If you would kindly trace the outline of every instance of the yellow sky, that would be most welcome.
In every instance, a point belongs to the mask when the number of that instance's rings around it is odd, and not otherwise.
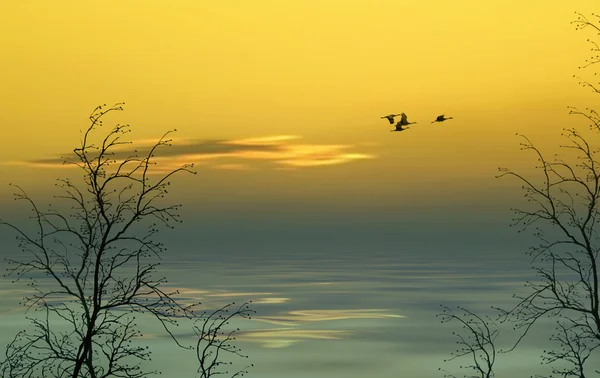
[[[2,75],[0,125],[5,143],[0,151],[0,159],[3,163],[58,157],[76,146],[91,110],[98,104],[126,101],[125,111],[110,120],[132,124],[134,140],[156,137],[174,127],[183,141],[221,140],[226,142],[275,137],[279,155],[262,156],[237,151],[198,168],[225,185],[259,179],[265,186],[261,192],[273,194],[302,185],[308,194],[334,196],[352,180],[352,196],[366,197],[384,193],[369,191],[375,182],[393,191],[423,187],[457,178],[455,191],[480,179],[487,184],[497,165],[518,165],[528,157],[518,153],[517,131],[528,135],[541,144],[554,145],[562,127],[586,125],[568,114],[566,105],[586,106],[596,99],[571,77],[589,54],[588,32],[577,32],[571,24],[575,11],[590,14],[595,1],[437,0],[404,1],[392,0],[347,0],[159,1],[38,1],[1,2],[0,7],[0,71]],[[10,181],[31,183],[57,176],[46,169],[2,164],[0,174]],[[392,112],[407,112],[410,120],[419,122],[407,133],[389,133],[390,125],[378,117]],[[456,119],[442,124],[429,123],[442,112]],[[331,163],[323,166],[312,163],[318,159]]]

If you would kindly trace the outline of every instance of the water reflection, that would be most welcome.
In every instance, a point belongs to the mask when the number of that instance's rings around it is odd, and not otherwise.
[[[192,254],[180,251],[165,257],[160,272],[169,279],[168,291],[178,290],[184,303],[202,302],[202,310],[210,311],[233,301],[241,304],[250,298],[257,313],[252,320],[232,322],[231,326],[241,328],[236,340],[255,366],[250,375],[262,378],[340,377],[351,378],[405,376],[415,378],[438,377],[437,369],[455,346],[451,333],[454,329],[439,324],[435,317],[441,303],[452,306],[460,303],[476,311],[488,312],[491,305],[502,306],[511,303],[511,296],[530,275],[530,271],[511,259],[488,255],[466,261],[440,257],[413,256],[395,251],[368,256],[353,254],[331,256],[326,250],[303,255],[274,253],[260,255],[232,254],[225,256]],[[152,320],[148,319],[142,326],[144,341],[154,352],[153,363],[167,376],[193,376],[196,368],[193,355],[178,349]],[[22,288],[3,281],[1,286],[0,339],[2,346],[27,322],[16,314],[23,309],[15,305],[23,293]],[[180,329],[179,335],[190,341],[194,336],[190,329]],[[540,349],[532,348],[529,357],[537,363]],[[529,346],[540,346],[542,342],[534,338]]]

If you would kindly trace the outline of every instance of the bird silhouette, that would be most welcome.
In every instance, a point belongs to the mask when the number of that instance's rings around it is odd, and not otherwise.
[[[415,124],[418,122],[408,122],[407,117],[408,116],[404,113],[401,113],[401,119],[399,123],[403,126],[405,126],[411,124]]]
[[[402,127],[404,126],[401,121],[400,121],[396,123],[395,128],[395,129],[389,131],[404,131],[408,129],[410,127]]]
[[[388,120],[390,124],[393,124],[394,122],[394,117],[400,116],[402,114],[391,114],[381,117],[383,120],[384,118]]]
[[[445,118],[444,115],[441,115],[437,117],[436,120],[435,120],[430,123],[441,122],[442,122],[446,120],[453,119],[453,117],[451,117]]]

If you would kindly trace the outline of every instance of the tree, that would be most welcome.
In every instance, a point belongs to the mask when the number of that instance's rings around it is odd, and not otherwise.
[[[531,151],[536,155],[543,180],[538,184],[518,173],[503,168],[499,177],[510,176],[517,178],[523,184],[524,196],[532,206],[527,209],[512,209],[515,215],[514,226],[520,227],[519,232],[532,229],[535,237],[539,240],[539,244],[530,247],[529,252],[540,282],[527,282],[529,295],[515,296],[519,302],[511,309],[504,312],[504,319],[510,319],[522,332],[516,344],[525,336],[536,321],[543,317],[557,317],[556,332],[552,339],[560,344],[561,349],[546,351],[543,360],[550,363],[560,360],[569,362],[575,366],[571,369],[554,369],[552,373],[564,376],[584,376],[584,364],[591,352],[600,345],[600,301],[598,251],[600,247],[597,228],[600,221],[600,166],[597,156],[600,150],[593,148],[585,136],[574,128],[564,129],[563,135],[568,142],[560,147],[575,154],[569,159],[563,159],[557,155],[549,160],[526,136],[521,137],[526,141],[521,144],[522,150]],[[570,114],[582,115],[591,122],[590,130],[600,132],[597,112],[590,109],[583,111],[570,107]],[[577,12],[578,18],[573,22],[579,31],[589,26],[600,32],[599,27]],[[589,60],[580,69],[599,62],[597,56]],[[582,85],[598,92],[593,83],[581,81]],[[591,40],[593,45],[592,52],[598,52],[598,46]]]
[[[452,353],[450,358],[443,362],[447,362],[467,355],[473,364],[458,367],[475,371],[477,375],[470,377],[490,378],[494,376],[493,366],[496,360],[496,352],[495,340],[499,332],[495,322],[488,317],[483,318],[471,311],[459,306],[457,308],[462,314],[457,314],[446,306],[442,306],[443,310],[437,317],[440,317],[443,324],[452,321],[459,322],[466,331],[466,335],[455,332],[452,333],[458,338],[457,342],[460,346],[456,351]],[[446,374],[443,377],[456,378],[456,376],[443,370]]]
[[[153,278],[165,246],[154,237],[161,225],[171,228],[180,221],[177,212],[180,206],[163,202],[172,176],[179,173],[192,173],[193,164],[185,165],[158,176],[152,175],[156,151],[171,145],[168,137],[174,130],[167,132],[142,154],[125,146],[131,143],[122,138],[131,131],[128,125],[117,125],[95,143],[95,133],[103,128],[103,118],[109,113],[123,110],[121,102],[111,107],[99,106],[89,116],[91,123],[83,134],[80,148],[74,149],[75,158],[64,158],[64,163],[74,164],[82,170],[85,186],[83,190],[70,179],[58,179],[57,185],[63,193],[55,197],[71,206],[66,210],[54,205],[43,212],[21,187],[16,185],[15,199],[27,202],[31,207],[37,233],[31,233],[0,218],[0,223],[16,231],[20,248],[29,259],[24,261],[9,260],[8,276],[13,276],[18,281],[28,278],[32,294],[24,298],[23,305],[41,315],[29,318],[32,328],[19,331],[7,348],[6,358],[0,365],[2,377],[125,377],[134,378],[147,376],[157,371],[145,372],[140,365],[150,358],[150,349],[133,342],[141,335],[136,319],[142,316],[154,317],[179,347],[192,350],[194,346],[181,344],[171,329],[182,319],[197,319],[194,310],[200,303],[182,304],[176,298],[177,292],[164,291],[165,278]],[[233,314],[246,316],[247,309]]]
[[[248,358],[248,356],[241,353],[241,349],[238,348],[232,343],[235,339],[234,335],[240,328],[229,331],[225,331],[225,326],[229,325],[230,320],[235,316],[250,319],[252,313],[256,313],[249,306],[250,301],[241,305],[234,312],[229,312],[230,307],[235,306],[235,302],[226,305],[210,313],[204,312],[205,317],[201,317],[199,322],[194,326],[194,331],[198,337],[196,345],[196,354],[199,364],[198,372],[201,378],[208,378],[214,375],[225,374],[229,374],[228,371],[220,371],[220,367],[228,363],[222,360],[222,352],[244,358]],[[232,374],[230,378],[241,377],[248,373],[247,368],[254,366],[252,364]],[[229,366],[233,363],[229,362]]]
[[[512,177],[521,182],[528,207],[513,209],[515,217],[512,226],[518,227],[518,232],[532,231],[539,243],[530,247],[529,252],[538,280],[525,282],[528,294],[514,296],[517,300],[516,305],[508,310],[500,309],[499,323],[510,322],[519,333],[516,342],[506,352],[514,350],[536,322],[543,318],[556,319],[555,331],[550,341],[559,348],[543,350],[542,362],[552,365],[552,373],[562,377],[585,377],[585,365],[591,355],[600,345],[600,298],[598,253],[600,249],[598,226],[600,222],[600,163],[598,156],[600,149],[593,148],[588,141],[592,138],[581,133],[574,128],[564,129],[563,135],[568,142],[561,146],[564,152],[561,157],[557,154],[549,158],[524,135],[520,149],[534,153],[538,162],[536,168],[541,174],[541,182],[503,167],[497,177]],[[587,108],[583,111],[569,106],[570,114],[583,116],[589,121],[592,133],[600,132],[600,118],[595,110]],[[600,36],[600,16],[593,14],[593,22],[577,11],[578,18],[573,22],[578,30],[589,28],[596,30]],[[483,349],[479,340],[489,341],[480,329],[469,328],[474,338],[462,342],[469,350]],[[583,69],[600,61],[600,56],[595,55],[579,68]],[[580,84],[600,93],[595,84],[580,79]],[[600,51],[596,43],[587,39],[593,45],[592,52],[596,54]],[[466,316],[450,316],[467,324]]]

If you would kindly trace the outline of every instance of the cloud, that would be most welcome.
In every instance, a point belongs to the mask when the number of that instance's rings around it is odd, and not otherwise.
[[[251,168],[247,165],[241,164],[236,164],[230,163],[232,164],[217,164],[212,167],[216,169],[227,170],[243,170],[245,171],[253,169]]]
[[[156,150],[154,160],[157,164],[151,168],[154,173],[164,173],[178,168],[187,163],[192,163],[213,169],[228,170],[252,170],[250,163],[265,162],[272,164],[275,169],[293,170],[299,168],[342,164],[367,159],[373,159],[374,155],[350,150],[357,146],[345,144],[324,144],[296,143],[302,137],[295,135],[273,135],[261,137],[238,139],[222,139],[206,140],[174,139],[171,146],[160,146]],[[119,163],[135,155],[145,156],[156,141],[145,139],[126,144],[115,146],[113,158]],[[42,159],[11,162],[7,164],[44,168],[71,168],[74,164],[64,164],[63,157],[52,157]],[[74,157],[73,153],[62,155]]]
[[[227,143],[235,145],[269,145],[278,144],[284,141],[292,140],[301,138],[300,136],[294,135],[279,135],[277,136],[257,137],[253,138],[249,138],[233,140],[228,141]]]

